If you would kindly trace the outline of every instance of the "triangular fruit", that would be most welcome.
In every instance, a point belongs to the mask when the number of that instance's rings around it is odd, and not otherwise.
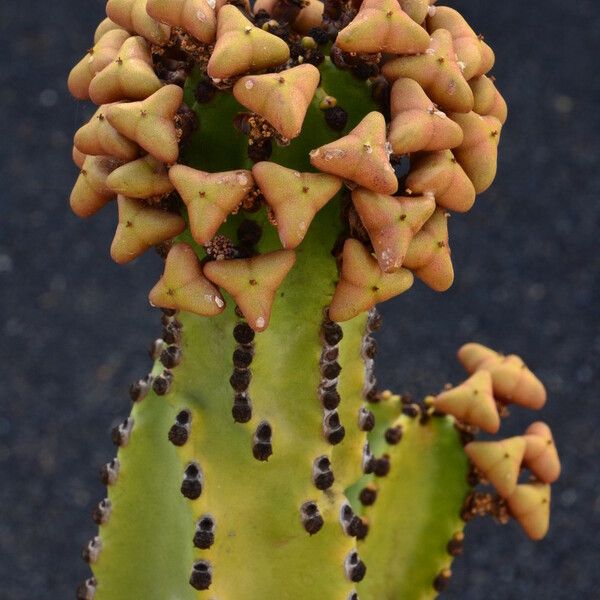
[[[172,26],[181,28],[200,41],[207,44],[213,42],[216,32],[216,16],[214,11],[207,0],[147,0],[146,11],[155,20]]]
[[[365,53],[416,54],[424,52],[429,47],[429,35],[426,30],[414,21],[400,7],[396,0],[365,0],[361,3],[358,15],[337,35],[336,45],[346,52]]]
[[[433,32],[441,29],[449,31],[452,37],[455,51],[462,68],[464,76],[467,80],[488,72],[493,66],[495,58],[493,53],[487,44],[477,35],[458,11],[449,7],[441,6],[434,9],[427,21],[428,29]]]
[[[398,187],[398,182],[394,171],[389,161],[389,155],[386,137],[386,125],[384,116],[376,110],[365,116],[359,124],[347,135],[337,140],[310,152],[311,164],[322,171],[336,175],[376,192],[387,194],[394,194]]]
[[[147,0],[108,0],[106,8],[106,12],[109,18],[115,23],[129,31],[132,31],[147,39],[152,43],[160,45],[165,43],[169,40],[171,32],[169,27],[159,23],[150,16],[147,11]]]
[[[445,291],[451,287],[454,279],[454,272],[451,257],[451,253],[448,241],[447,214],[444,209],[438,207],[430,218],[414,237],[409,246],[404,261],[404,266],[414,271],[416,276],[433,289],[440,292]]]
[[[273,304],[277,290],[295,263],[295,253],[291,250],[280,250],[271,253],[259,255],[246,259],[217,260],[207,263],[204,268],[205,274],[211,281],[225,289],[234,299],[251,328],[258,332],[265,330],[269,324]]]
[[[433,193],[437,204],[446,209],[458,212],[466,212],[472,208],[476,198],[476,194],[474,186],[450,150],[436,152],[417,155],[411,162],[411,169],[406,180],[406,186],[412,193],[421,194]]]
[[[139,148],[134,142],[128,139],[113,128],[106,118],[105,114],[107,106],[100,106],[89,122],[80,128],[76,133],[74,139],[75,147],[81,152],[88,155],[104,155],[113,156],[119,159],[129,161],[134,160],[138,155]]]
[[[252,173],[268,205],[272,208],[276,221],[280,239],[284,248],[296,248],[304,238],[315,215],[340,189],[343,183],[337,176],[321,173],[303,173],[269,162],[260,162],[254,165]]]
[[[500,121],[492,116],[481,116],[474,112],[464,114],[460,113],[451,113],[450,118],[461,126],[464,136],[462,144],[453,149],[454,156],[472,182],[477,193],[481,193],[489,188],[495,178],[497,167],[498,146],[502,127]]]
[[[385,77],[391,81],[404,77],[413,79],[421,85],[429,97],[444,110],[459,112],[469,112],[473,107],[474,101],[472,92],[457,62],[451,35],[448,31],[441,29],[432,33],[430,47],[422,54],[410,56],[403,56],[385,63],[382,70]]]
[[[400,269],[393,273],[384,273],[380,268],[377,261],[363,245],[360,241],[353,239],[347,239],[343,248],[342,267],[341,274],[329,310],[329,316],[333,321],[340,322],[349,320],[360,314],[373,308],[376,304],[401,294],[410,288],[413,282],[413,275],[407,269]]]
[[[468,81],[473,92],[475,102],[473,111],[482,116],[492,116],[498,119],[503,126],[507,120],[508,108],[506,102],[496,87],[492,78],[483,75]]]
[[[203,316],[215,316],[223,311],[225,303],[218,290],[205,277],[196,254],[192,247],[184,243],[179,243],[172,247],[167,256],[164,273],[149,295],[149,299],[152,305],[164,308],[187,311]]]
[[[182,233],[186,226],[184,219],[179,215],[148,206],[139,200],[134,200],[120,195],[117,200],[119,212],[119,223],[111,247],[111,256],[116,263],[123,264],[129,262],[142,254],[152,246],[168,240]]]
[[[436,205],[434,197],[430,195],[419,197],[398,197],[375,193],[364,188],[358,188],[352,191],[352,200],[358,214],[369,235],[372,244],[381,270],[388,273],[398,270],[402,265],[411,240],[433,213]]]
[[[174,163],[177,159],[179,154],[178,135],[175,125],[174,118],[183,101],[183,90],[177,85],[166,85],[144,101],[127,103],[114,104],[108,107],[106,114],[109,123],[118,131],[130,139],[135,141],[150,154],[159,160],[166,163]]]
[[[243,106],[265,118],[280,134],[289,139],[295,138],[300,134],[305,115],[319,83],[320,74],[317,68],[310,64],[304,64],[282,72],[260,75],[254,75],[243,77],[237,81],[233,88],[233,93],[235,97]]]
[[[391,114],[392,118],[388,139],[392,146],[393,153],[399,155],[423,151],[446,150],[460,145],[463,140],[463,133],[461,127],[449,118],[432,103],[418,83],[412,79],[400,78],[393,84],[391,92]]]
[[[512,515],[519,523],[527,535],[534,540],[539,540],[545,537],[549,527],[550,509],[550,497],[551,495],[550,484],[537,483],[522,484],[517,486],[514,492],[507,500],[508,506]]]
[[[544,406],[547,396],[544,385],[525,364],[521,358],[515,355],[504,356],[482,345],[471,343],[463,346],[458,353],[459,360],[468,372],[483,370],[489,371],[492,377],[495,396],[504,402],[516,404],[534,410],[539,410]]]
[[[497,432],[500,426],[500,419],[495,401],[492,392],[492,382],[490,374],[485,371],[478,371],[463,383],[438,395],[433,401],[436,410],[452,415],[457,419],[492,434]]]
[[[94,76],[89,86],[89,95],[94,103],[100,105],[125,100],[143,100],[161,88],[161,83],[154,71],[150,49],[144,38],[137,36],[127,38],[112,62]]]
[[[521,435],[498,441],[483,442],[477,441],[471,442],[465,446],[465,451],[468,457],[478,470],[496,489],[501,496],[505,498],[511,495],[516,487],[526,446],[526,441]]]
[[[209,76],[214,79],[224,79],[281,65],[289,59],[290,53],[288,45],[281,39],[257,27],[244,16],[241,11],[231,5],[224,5],[218,11],[217,34],[217,40],[212,54],[208,63],[207,70]]]
[[[71,193],[70,200],[70,207],[76,215],[83,218],[89,217],[97,212],[116,195],[107,184],[107,179],[111,173],[123,163],[113,157],[105,156],[87,156],[84,161],[79,176]]]
[[[168,171],[164,164],[149,154],[141,158],[123,165],[113,171],[106,180],[106,185],[114,192],[128,197],[148,199],[170,193],[174,189],[169,179]]]
[[[219,228],[227,218],[240,204],[254,186],[254,182],[251,172],[246,170],[241,170],[218,173],[209,173],[201,171],[182,165],[174,165],[169,172],[169,177],[187,207],[192,235],[198,244],[206,244],[217,232]]]
[[[71,71],[68,80],[68,86],[69,90],[73,96],[79,99],[84,100],[89,98],[89,90],[90,84],[96,74],[110,64],[117,56],[123,44],[130,36],[129,32],[120,29],[109,31],[102,35],[95,44],[81,60]]]
[[[527,429],[524,436],[526,443],[526,448],[524,462],[531,472],[539,479],[545,483],[552,483],[558,479],[561,471],[561,466],[558,454],[550,428],[544,422],[534,422]]]

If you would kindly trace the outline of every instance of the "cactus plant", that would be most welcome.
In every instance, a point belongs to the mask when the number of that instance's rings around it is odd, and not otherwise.
[[[454,280],[446,211],[465,212],[492,183],[506,104],[488,74],[494,63],[493,51],[457,11],[428,0],[257,0],[252,7],[243,0],[109,0],[91,50],[71,72],[68,85],[74,96],[100,105],[95,115],[75,135],[73,158],[81,170],[70,199],[74,213],[87,218],[117,198],[118,222],[110,256],[118,263],[127,263],[154,246],[165,260],[163,275],[149,293],[150,302],[161,310],[162,333],[150,349],[154,362],[150,373],[131,385],[132,412],[112,433],[119,453],[100,470],[109,493],[92,512],[100,532],[82,551],[94,574],[76,590],[83,600],[182,599],[256,600],[262,598],[349,600],[434,598],[450,581],[452,559],[461,553],[465,522],[478,515],[491,515],[501,523],[513,516],[532,539],[542,538],[548,529],[550,486],[561,469],[549,427],[539,421],[519,437],[476,441],[479,430],[496,435],[511,403],[537,410],[546,402],[545,388],[520,358],[470,343],[458,352],[470,378],[421,401],[379,390],[372,372],[376,346],[372,333],[382,325],[375,304],[408,291],[416,277],[437,292],[447,290]]]

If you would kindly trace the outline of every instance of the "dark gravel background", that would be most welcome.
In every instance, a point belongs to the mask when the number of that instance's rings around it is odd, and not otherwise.
[[[599,78],[600,16],[595,0],[465,1],[454,2],[495,47],[498,59],[495,73],[512,111],[504,133],[498,181],[468,216],[453,216],[450,232],[458,278],[452,292],[437,296],[421,285],[386,306],[379,374],[384,384],[398,390],[437,391],[445,383],[463,377],[453,357],[456,348],[469,338],[522,354],[548,385],[551,399],[541,416],[554,427],[565,473],[554,489],[552,530],[546,541],[531,544],[513,524],[501,529],[488,520],[470,525],[465,556],[457,561],[449,599],[591,599],[600,597],[600,493],[597,470],[600,445],[598,401],[600,338],[598,327],[598,281],[600,270],[595,233],[600,226]],[[101,0],[24,0],[0,2],[1,67],[0,106],[2,204],[0,222],[0,316],[2,376],[0,414],[0,599],[72,599],[76,582],[88,572],[79,559],[79,546],[95,532],[88,512],[103,493],[95,472],[113,451],[108,434],[112,422],[128,410],[127,384],[147,369],[146,344],[158,332],[157,317],[148,307],[145,294],[161,270],[158,259],[150,254],[128,268],[114,266],[107,256],[115,215],[108,209],[87,223],[73,217],[66,202],[76,171],[69,158],[71,135],[91,110],[69,98],[65,82],[68,69],[90,44],[93,28],[102,15]],[[519,432],[535,416],[516,412],[512,428]]]

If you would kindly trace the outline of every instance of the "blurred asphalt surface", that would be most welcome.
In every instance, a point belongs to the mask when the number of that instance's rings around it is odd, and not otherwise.
[[[510,119],[503,133],[499,178],[468,216],[453,215],[449,230],[458,279],[450,292],[438,296],[418,283],[410,293],[386,304],[378,365],[380,383],[398,391],[437,392],[446,381],[458,382],[463,375],[454,358],[456,347],[471,339],[522,355],[547,384],[551,399],[540,416],[554,427],[565,473],[554,488],[551,533],[542,543],[528,542],[514,524],[501,529],[489,520],[469,524],[465,555],[455,562],[455,574],[445,598],[467,600],[592,599],[600,597],[599,375],[600,353],[597,233],[600,229],[600,79],[597,74],[600,51],[600,13],[594,0],[462,1],[453,2],[496,49],[498,85],[509,101]],[[145,296],[161,270],[158,258],[151,253],[129,267],[117,267],[107,257],[116,217],[110,208],[85,223],[70,214],[67,198],[77,171],[70,161],[71,135],[91,112],[90,107],[69,98],[65,82],[69,68],[91,44],[92,31],[104,12],[101,0],[21,0],[0,3],[0,34],[3,50],[0,69],[0,174],[2,185],[0,228],[0,361],[2,365],[0,415],[0,600],[73,599],[75,584],[89,572],[79,558],[80,548],[96,531],[88,513],[103,494],[96,469],[112,455],[109,428],[129,410],[127,384],[147,371],[146,347],[158,331],[158,317],[150,310]],[[519,432],[538,415],[516,412],[507,433]]]

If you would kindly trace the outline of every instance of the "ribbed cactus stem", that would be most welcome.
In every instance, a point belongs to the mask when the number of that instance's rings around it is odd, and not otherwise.
[[[97,598],[124,598],[134,590],[140,597],[153,597],[153,576],[146,580],[143,572],[172,568],[161,563],[161,556],[178,556],[178,571],[192,569],[192,537],[197,521],[209,514],[215,523],[215,544],[209,549],[194,551],[195,559],[210,561],[212,572],[211,597],[250,599],[262,596],[301,598],[311,578],[322,597],[345,599],[355,586],[344,570],[344,560],[356,547],[356,540],[345,533],[339,516],[347,487],[360,476],[365,433],[359,427],[359,411],[364,402],[365,370],[360,348],[367,324],[366,314],[343,324],[343,338],[336,344],[327,344],[323,331],[324,313],[335,287],[336,265],[330,253],[339,231],[338,205],[330,204],[310,230],[295,266],[278,292],[269,329],[255,336],[236,312],[232,300],[225,312],[212,320],[181,312],[176,317],[182,326],[176,346],[181,350],[181,363],[171,369],[173,379],[168,392],[159,398],[154,390],[133,409],[134,427],[128,444],[118,453],[121,466],[118,480],[111,490],[112,513],[108,524],[102,527],[103,546],[129,545],[131,554],[144,557],[143,566],[136,562],[114,562],[101,556],[94,567],[98,581]],[[120,525],[121,513],[130,511],[134,493],[127,479],[129,464],[149,460],[139,454],[149,451],[158,458],[147,467],[148,481],[136,481],[137,500],[146,510],[174,521],[169,528],[161,527],[163,534],[154,562],[143,546],[154,541],[149,531],[132,536],[131,526]],[[249,386],[234,381],[237,391],[229,383],[234,371],[234,351],[245,346],[252,355]],[[197,464],[202,476],[202,491],[198,499],[186,499],[180,494],[181,479],[189,464]],[[167,434],[181,411],[189,412],[188,439],[176,450],[167,440]],[[334,477],[333,485],[322,491],[315,483],[315,462],[326,456]],[[247,397],[252,415],[247,423],[234,422],[232,411],[235,395]],[[337,411],[324,409],[319,388],[334,385],[343,399]],[[311,531],[301,508],[308,503],[315,504],[324,522],[318,531]],[[269,424],[272,455],[260,455],[255,446],[264,442],[260,429]],[[274,231],[265,227],[259,250],[267,252],[276,241]],[[336,411],[346,435],[332,435],[329,424]],[[324,347],[338,349],[338,359],[326,361],[322,355]],[[327,365],[340,364],[339,377],[335,367],[328,378]],[[159,377],[163,368],[158,362],[154,372]],[[189,571],[181,584],[185,594]],[[128,516],[133,527],[138,517]]]

